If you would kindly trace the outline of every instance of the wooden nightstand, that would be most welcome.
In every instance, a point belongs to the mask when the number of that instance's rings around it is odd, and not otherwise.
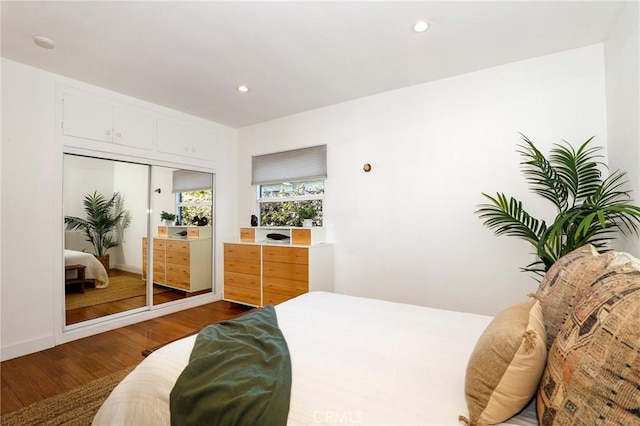
[[[82,293],[84,293],[85,273],[86,265],[75,264],[73,265],[65,265],[65,275],[67,271],[76,271],[76,278],[65,278],[65,286],[74,285],[79,285],[80,291]]]

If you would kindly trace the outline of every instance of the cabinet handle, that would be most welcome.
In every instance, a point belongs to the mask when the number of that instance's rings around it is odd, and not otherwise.
[[[116,135],[118,137],[122,137],[122,136],[121,132],[117,132]]]
[[[109,129],[105,131],[106,135],[109,135],[107,136],[111,135],[111,129],[110,131]]]

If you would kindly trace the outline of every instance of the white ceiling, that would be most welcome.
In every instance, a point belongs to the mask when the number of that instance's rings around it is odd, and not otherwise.
[[[623,2],[565,1],[478,1],[270,2],[233,2],[65,1],[26,2],[2,0],[1,52],[4,57],[230,126],[241,127],[365,96],[546,54],[603,42]],[[36,46],[32,39],[37,34],[55,40],[56,48],[48,51]],[[427,19],[432,27],[425,34],[414,33],[410,28],[419,19]],[[235,89],[245,83],[251,90],[243,94]]]

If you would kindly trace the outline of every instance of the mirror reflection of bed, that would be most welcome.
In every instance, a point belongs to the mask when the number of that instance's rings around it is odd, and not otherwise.
[[[140,273],[131,272],[111,267],[107,270],[104,266],[93,254],[81,251],[65,249],[65,291],[66,323],[69,325],[146,306],[147,302],[146,291],[146,281]],[[202,293],[190,293],[158,285],[153,285],[153,304],[155,305],[189,297]],[[84,272],[83,280],[79,280],[80,270]]]
[[[159,214],[148,215],[149,211],[175,211],[181,207],[176,203],[180,198],[173,190],[173,178],[178,169],[64,154],[63,203],[65,217],[88,218],[86,198],[94,193],[108,198],[117,193],[122,195],[123,208],[129,212],[131,221],[121,232],[122,243],[105,251],[108,256],[97,258],[95,245],[87,241],[87,235],[80,229],[70,229],[65,225],[64,245],[65,281],[65,314],[67,326],[149,306],[146,276],[143,266],[143,241],[147,236],[150,220],[153,231],[161,224]],[[155,284],[151,287],[153,292],[151,303],[157,305],[201,294],[212,290],[190,292]],[[150,184],[154,188],[165,188],[163,192],[150,195]],[[150,237],[156,236],[154,231]]]

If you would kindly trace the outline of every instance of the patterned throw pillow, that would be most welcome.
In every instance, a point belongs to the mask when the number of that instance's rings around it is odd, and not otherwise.
[[[460,420],[469,425],[495,424],[507,420],[523,409],[535,394],[546,362],[546,339],[540,303],[535,300],[510,307],[498,314],[487,327],[477,342],[467,366],[465,382],[465,394],[470,418],[460,416]]]
[[[624,265],[613,265],[594,281],[594,285],[585,293],[583,299],[572,309],[572,313],[554,342],[549,353],[548,360],[538,392],[537,408],[540,425],[640,425],[640,270],[630,262]]]
[[[550,348],[558,333],[570,314],[571,308],[580,300],[585,289],[589,287],[595,278],[602,273],[615,257],[615,252],[599,254],[593,245],[585,245],[560,258],[549,270],[543,279],[538,289],[537,294],[542,304],[542,310],[547,336],[547,349]]]

